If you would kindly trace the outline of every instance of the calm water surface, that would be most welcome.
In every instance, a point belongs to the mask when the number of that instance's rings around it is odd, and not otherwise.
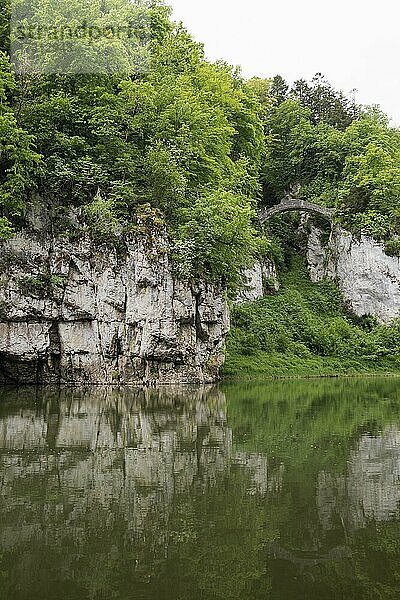
[[[89,389],[0,390],[0,598],[6,600],[248,600],[400,599],[400,379],[329,380],[297,381],[206,388],[164,389],[157,391]]]

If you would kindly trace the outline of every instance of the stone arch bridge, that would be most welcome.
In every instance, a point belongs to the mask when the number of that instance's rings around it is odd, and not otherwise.
[[[292,211],[300,211],[309,212],[320,215],[328,220],[332,221],[335,213],[334,209],[325,207],[305,201],[305,200],[289,197],[285,197],[280,203],[268,208],[262,210],[259,214],[260,221],[264,222],[277,214]]]

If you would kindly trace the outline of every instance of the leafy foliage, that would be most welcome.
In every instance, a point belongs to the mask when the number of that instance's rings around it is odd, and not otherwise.
[[[4,241],[11,238],[14,234],[14,230],[9,220],[5,217],[0,217],[0,241]]]
[[[177,261],[182,273],[187,277],[192,277],[200,270],[200,274],[210,278],[216,282],[223,282],[234,290],[241,283],[240,270],[250,266],[249,258],[265,253],[268,249],[268,244],[260,238],[251,223],[255,213],[245,198],[227,191],[218,191],[209,193],[202,197],[189,209],[183,209],[186,213],[182,219],[183,224],[178,227],[178,249]],[[236,265],[238,269],[236,273],[231,271],[232,265]]]
[[[39,197],[45,198],[62,232],[84,229],[87,223],[94,237],[111,242],[117,233],[134,224],[143,207],[149,206],[161,215],[170,234],[177,243],[185,243],[187,272],[192,277],[237,281],[240,268],[249,261],[252,253],[261,243],[261,234],[255,231],[251,222],[255,214],[253,202],[259,190],[259,170],[264,143],[260,104],[236,71],[224,64],[210,64],[205,60],[202,47],[192,40],[184,28],[169,21],[170,10],[160,3],[151,3],[146,8],[152,32],[151,69],[140,74],[134,71],[134,61],[110,75],[71,74],[24,76],[10,82],[6,67],[2,75],[3,87],[13,87],[4,123],[0,120],[0,143],[4,140],[3,160],[5,173],[2,202],[5,216],[17,227],[28,198],[27,189],[38,188]],[[32,141],[42,157],[42,167],[31,180],[29,169],[38,155],[32,154]],[[81,224],[68,224],[68,214],[81,215]],[[109,0],[107,8],[118,10],[121,0]],[[222,233],[223,223],[227,223],[233,217],[232,230]],[[228,261],[222,250],[222,243],[231,245]],[[37,18],[41,19],[50,5],[41,5]],[[214,224],[206,210],[208,202],[216,220]],[[51,58],[50,49],[41,48]],[[210,227],[216,235],[210,235]]]
[[[40,156],[33,150],[33,136],[28,134],[26,130],[20,127],[10,104],[10,97],[15,92],[16,82],[10,71],[8,59],[4,53],[0,52],[0,239],[7,239],[13,232],[12,221],[22,215],[28,190],[32,190],[35,185],[35,177],[39,172]]]
[[[266,146],[262,169],[263,203],[271,205],[279,201],[294,184],[300,188],[300,195],[310,201],[336,207],[342,224],[357,234],[363,233],[379,239],[389,240],[399,235],[400,159],[399,149],[400,135],[398,130],[389,127],[387,119],[377,108],[362,108],[335,91],[319,73],[310,84],[303,80],[296,81],[291,91],[279,75],[271,81],[253,80],[249,84],[258,97],[264,108],[263,112]]]
[[[0,55],[0,239],[6,239],[23,224],[28,204],[33,201],[33,193],[49,207],[54,228],[73,237],[88,229],[98,241],[114,243],[121,233],[131,231],[140,214],[149,209],[162,220],[177,249],[177,271],[191,278],[202,277],[222,283],[233,291],[240,279],[240,270],[266,251],[281,259],[287,250],[268,240],[260,229],[255,228],[257,204],[275,204],[292,185],[300,183],[300,193],[308,200],[337,207],[341,222],[353,231],[384,239],[389,253],[395,253],[400,230],[399,196],[400,188],[400,136],[377,109],[363,109],[335,89],[318,73],[310,83],[300,78],[291,88],[279,75],[270,80],[255,78],[246,83],[230,65],[206,62],[202,46],[194,41],[183,27],[170,21],[171,10],[160,2],[151,2],[142,7],[151,30],[151,63],[148,72],[135,70],[136,58],[120,44],[111,50],[120,67],[109,74],[66,74],[13,76],[8,65],[8,18],[0,20],[0,43],[5,52]],[[111,13],[126,21],[134,8],[120,0],[108,0],[98,23],[103,25]],[[50,15],[51,4],[32,7],[38,20]],[[54,60],[48,39],[37,51]],[[98,9],[97,3],[85,8],[91,20]],[[9,0],[1,0],[4,16],[9,14]],[[63,4],[73,16],[74,4]]]
[[[18,282],[18,286],[23,294],[35,297],[42,298],[53,295],[54,289],[61,286],[66,282],[64,276],[52,275],[48,273],[40,273],[35,276],[21,278]]]

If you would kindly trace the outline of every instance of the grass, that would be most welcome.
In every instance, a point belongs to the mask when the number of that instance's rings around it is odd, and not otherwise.
[[[223,372],[223,379],[233,379],[237,378],[244,379],[296,377],[336,377],[346,375],[371,375],[378,374],[385,375],[400,374],[400,359],[396,358],[377,361],[359,360],[349,358],[323,357],[315,355],[309,358],[301,358],[293,354],[271,353],[259,351],[250,357],[232,353],[228,353]]]

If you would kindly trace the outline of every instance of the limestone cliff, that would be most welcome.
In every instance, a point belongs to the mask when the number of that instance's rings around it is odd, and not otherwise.
[[[400,316],[400,258],[387,256],[382,245],[366,235],[358,239],[351,234],[336,225],[329,240],[324,243],[322,231],[316,227],[311,226],[308,242],[307,253],[310,274],[312,281],[319,281],[325,277],[336,280],[346,301],[355,313],[360,316],[367,314],[377,317],[380,322],[387,323]]]
[[[252,268],[246,269],[243,273],[243,287],[239,292],[234,303],[240,304],[246,302],[253,302],[269,293],[278,291],[279,285],[278,276],[274,262],[269,259],[265,259],[255,263]]]
[[[125,250],[118,252],[115,248],[97,247],[88,238],[72,244],[64,237],[22,232],[0,247],[0,382],[91,384],[115,383],[133,384],[207,382],[216,380],[223,358],[222,347],[229,328],[228,308],[223,291],[206,283],[197,285],[177,280],[174,276],[168,254],[166,240],[161,236],[151,242],[139,238],[127,240]]]

